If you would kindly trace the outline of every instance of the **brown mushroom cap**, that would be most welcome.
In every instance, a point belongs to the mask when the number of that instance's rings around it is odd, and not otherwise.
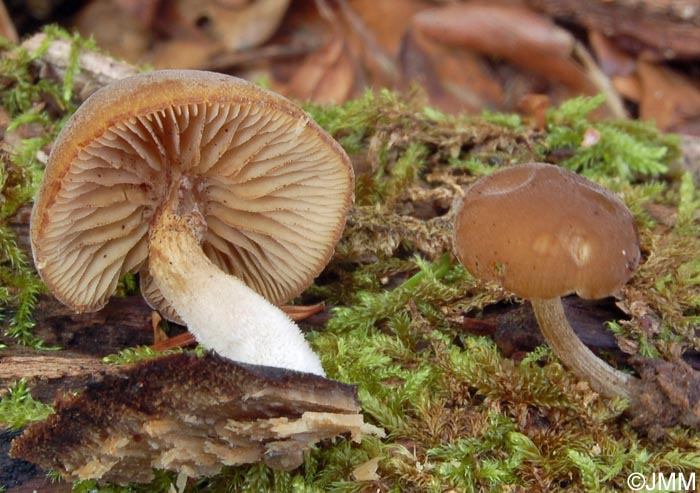
[[[612,295],[629,279],[640,260],[639,242],[633,216],[620,199],[609,191],[570,171],[549,164],[531,163],[498,171],[475,182],[466,192],[455,226],[455,246],[459,259],[475,277],[499,282],[504,288],[523,298],[554,298],[575,292],[583,298],[594,299]]]
[[[201,247],[207,256],[224,271],[234,275],[273,303],[283,303],[300,293],[325,266],[339,238],[352,197],[353,170],[342,148],[302,111],[286,99],[234,77],[202,71],[164,70],[123,79],[97,92],[84,103],[65,126],[54,146],[32,214],[31,237],[35,264],[45,283],[59,300],[79,311],[99,310],[113,292],[121,274],[147,269],[147,230],[176,178],[191,176],[198,204],[207,221],[207,234]],[[158,292],[147,295],[151,302],[160,304]]]

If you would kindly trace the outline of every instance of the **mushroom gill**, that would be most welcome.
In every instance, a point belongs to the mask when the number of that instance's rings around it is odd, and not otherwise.
[[[199,206],[206,219],[207,231],[202,247],[206,255],[225,272],[233,274],[273,303],[284,303],[305,287],[305,280],[318,274],[334,243],[348,197],[327,192],[348,178],[348,173],[329,160],[324,141],[298,117],[244,101],[237,104],[207,102],[184,104],[136,115],[108,127],[99,137],[80,148],[72,166],[68,169],[49,209],[54,218],[44,226],[44,239],[35,256],[43,277],[60,291],[59,299],[80,311],[94,311],[103,307],[123,272],[141,270],[147,259],[147,229],[172,185],[181,176],[192,176]],[[150,291],[146,296],[150,301],[159,299],[158,292]],[[312,208],[319,212],[307,215]]]

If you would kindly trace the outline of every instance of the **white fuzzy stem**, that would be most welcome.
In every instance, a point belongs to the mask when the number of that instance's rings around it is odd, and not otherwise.
[[[165,297],[172,305],[199,343],[225,357],[240,362],[277,367],[324,375],[319,358],[312,350],[297,326],[288,316],[238,279],[223,272],[204,255],[200,245],[201,230],[197,232],[197,222],[203,223],[203,219],[198,212],[180,215],[169,208],[161,213],[149,236],[149,262],[151,275]]]

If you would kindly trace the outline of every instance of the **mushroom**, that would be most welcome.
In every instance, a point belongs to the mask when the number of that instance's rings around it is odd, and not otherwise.
[[[295,324],[276,305],[288,301],[306,288],[325,266],[343,229],[346,213],[352,201],[353,177],[352,166],[342,148],[301,110],[286,99],[234,77],[202,71],[166,70],[133,76],[116,82],[92,95],[69,120],[55,142],[32,213],[31,240],[35,265],[45,284],[59,300],[80,313],[102,309],[125,272],[140,272],[144,297],[171,319],[181,319],[201,344],[232,360],[323,374],[320,362]]]
[[[540,163],[530,163],[500,170],[475,182],[465,193],[455,224],[455,245],[458,258],[471,274],[478,278],[498,282],[507,290],[530,301],[543,334],[556,356],[580,378],[589,381],[593,389],[609,397],[620,396],[632,399],[638,379],[613,368],[595,355],[581,342],[567,321],[560,297],[573,293],[587,299],[597,299],[613,295],[628,281],[640,260],[639,240],[633,216],[620,199],[609,191],[574,173],[556,166]]]

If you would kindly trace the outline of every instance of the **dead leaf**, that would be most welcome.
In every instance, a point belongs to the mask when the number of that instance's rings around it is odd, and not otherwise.
[[[589,42],[592,50],[595,55],[601,69],[608,77],[623,76],[628,76],[634,73],[636,69],[636,61],[634,57],[626,53],[620,49],[608,38],[598,31],[593,30],[589,32]]]
[[[544,77],[560,82],[577,94],[591,94],[597,92],[581,68],[570,58],[575,41],[572,35],[556,25],[549,19],[519,6],[497,5],[478,3],[459,4],[425,10],[415,16],[414,24],[419,31],[443,43],[461,46],[492,57],[502,58],[519,67]]]
[[[482,60],[471,52],[458,48],[442,45],[414,30],[407,33],[403,42],[399,57],[402,76],[402,86],[406,88],[413,84],[420,84],[425,90],[431,104],[448,113],[455,113],[463,111],[476,112],[486,108],[497,108],[503,105],[502,89],[495,76]]]
[[[380,479],[379,475],[377,473],[378,464],[380,460],[380,457],[375,457],[371,459],[356,467],[352,472],[353,478],[357,481],[376,481]]]
[[[600,141],[601,135],[597,129],[593,127],[589,127],[585,130],[580,146],[585,148],[594,146]]]
[[[313,101],[323,103],[342,103],[352,95],[355,84],[355,68],[344,42],[339,36],[335,36],[326,46],[307,57],[295,73],[284,92],[288,95],[297,99]]]
[[[1,36],[13,43],[19,43],[19,38],[15,26],[9,14],[3,1],[0,0],[0,36]]]
[[[617,76],[613,77],[612,81],[614,89],[627,99],[634,102],[640,102],[642,90],[639,78],[636,74],[632,75],[624,76]]]
[[[547,95],[541,94],[526,94],[521,100],[518,106],[519,111],[521,111],[525,117],[531,121],[534,127],[540,130],[544,129],[546,125],[546,116],[550,103],[550,99]]]
[[[204,0],[177,0],[174,7],[182,22],[192,30],[202,33],[209,39],[220,42],[226,51],[235,51],[259,45],[268,40],[279,26],[291,0],[261,0],[253,1],[231,0],[226,1]]]
[[[556,18],[602,32],[633,53],[641,55],[647,59],[696,58],[700,53],[700,9],[696,0],[590,0],[583,2],[579,0],[525,0],[525,3]]]
[[[151,0],[142,3],[131,0],[104,0],[90,3],[76,18],[75,25],[84,36],[92,35],[101,47],[120,57],[133,62],[152,64],[155,68],[205,68],[213,56],[257,46],[269,39],[279,26],[291,0],[224,1],[214,0],[179,0],[175,1]]]
[[[661,130],[700,135],[700,91],[696,82],[685,76],[669,68],[657,65],[644,61],[639,61],[638,72],[642,91],[640,103],[640,118],[646,120],[653,120]]]

